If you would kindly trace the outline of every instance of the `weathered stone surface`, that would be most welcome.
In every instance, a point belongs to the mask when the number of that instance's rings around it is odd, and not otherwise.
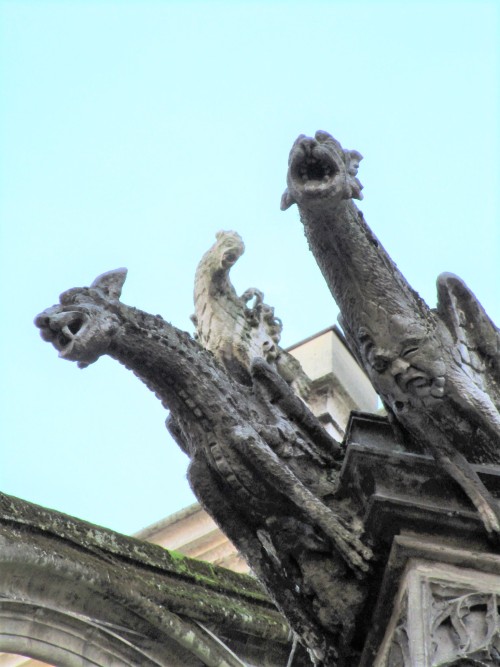
[[[458,278],[445,274],[438,281],[439,306],[431,311],[409,285],[366,224],[351,198],[361,198],[361,185],[356,177],[361,154],[345,150],[328,133],[320,132],[313,138],[299,137],[290,154],[288,184],[281,207],[298,204],[308,240],[340,309],[345,334],[383,401],[397,435],[381,434],[386,426],[378,422],[376,440],[387,447],[382,457],[353,443],[346,449],[330,437],[290,386],[296,378],[280,365],[278,342],[280,324],[255,288],[238,299],[227,272],[244,250],[236,233],[222,233],[200,264],[195,292],[198,338],[211,352],[162,319],[123,304],[119,298],[126,273],[123,269],[100,275],[89,288],[76,288],[61,294],[60,302],[35,318],[43,338],[54,345],[61,356],[84,367],[106,353],[134,372],[170,410],[169,428],[176,441],[190,456],[189,478],[197,497],[246,558],[318,665],[350,667],[359,661],[366,636],[368,616],[374,608],[392,538],[402,529],[401,518],[424,531],[429,515],[448,530],[466,530],[485,546],[485,532],[500,537],[500,513],[491,469],[500,463],[500,334],[473,295]],[[432,485],[445,490],[451,484],[452,502],[447,505]],[[371,667],[370,639],[361,661]],[[498,624],[487,621],[487,629],[496,634]],[[424,487],[426,502],[418,502]]]
[[[240,235],[233,231],[219,231],[216,236],[216,243],[205,253],[196,270],[194,292],[195,312],[192,319],[196,326],[197,339],[204,348],[210,350],[228,369],[232,376],[243,382],[251,383],[250,369],[254,359],[263,357],[302,397],[307,398],[310,387],[310,381],[297,360],[279,345],[283,323],[275,316],[274,309],[263,301],[264,295],[258,288],[249,288],[239,298],[229,278],[229,271],[244,252],[244,245]]]
[[[365,535],[377,555],[370,580],[370,592],[353,641],[363,645],[360,661],[355,663],[359,667],[434,667],[455,664],[455,659],[485,660],[488,655],[494,656],[497,644],[495,613],[491,606],[500,584],[500,555],[490,541],[478,514],[459,485],[438,466],[431,456],[413,450],[407,441],[398,439],[385,418],[373,414],[357,413],[351,416],[346,435],[346,457],[340,480],[339,492],[361,508]],[[476,465],[474,469],[493,498],[500,498],[500,469],[496,466]],[[464,620],[460,635],[455,635],[453,627],[462,611]],[[469,603],[476,599],[478,607],[471,610]]]
[[[43,338],[54,345],[63,359],[74,360],[83,368],[106,353],[134,372],[171,411],[170,429],[176,440],[191,458],[188,477],[200,501],[249,562],[316,661],[330,666],[349,659],[349,639],[354,627],[356,615],[364,600],[371,551],[360,539],[362,527],[353,508],[334,496],[342,454],[340,445],[334,441],[284,379],[263,359],[255,359],[251,366],[252,386],[232,376],[197,342],[160,318],[129,307],[118,300],[126,273],[120,269],[97,278],[90,288],[74,288],[60,295],[60,304],[46,310],[35,319]]]
[[[394,608],[383,643],[375,658],[370,658],[362,664],[372,667],[431,667],[474,666],[491,667],[500,664],[500,629],[499,625],[500,559],[497,555],[477,552],[451,544],[419,540],[409,537],[397,538],[394,550],[395,560],[406,557],[406,565],[394,603]]]
[[[338,142],[325,132],[317,132],[313,139],[300,135],[291,150],[287,180],[288,186],[282,200],[282,209],[297,203],[308,241],[340,310],[343,329],[394,422],[402,427],[407,436],[422,444],[462,487],[479,511],[487,529],[498,537],[500,533],[500,510],[469,463],[500,463],[500,334],[475,297],[459,278],[446,273],[438,278],[438,309],[432,311],[409,285],[363,219],[352,198],[360,199],[362,186],[356,176],[361,156],[358,152],[344,150]]]
[[[150,665],[212,665],[219,667],[243,667],[242,663],[209,634],[207,627],[244,657],[248,639],[254,637],[262,648],[261,660],[268,650],[279,666],[290,650],[288,625],[265,594],[256,580],[172,552],[0,493],[0,649],[19,652],[60,665]]]

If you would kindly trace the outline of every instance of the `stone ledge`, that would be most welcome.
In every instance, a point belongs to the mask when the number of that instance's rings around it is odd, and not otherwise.
[[[289,640],[289,626],[262,590],[260,584],[252,577],[240,574],[169,551],[156,545],[150,544],[4,494],[0,494],[0,531],[3,545],[0,550],[3,569],[16,557],[26,559],[26,568],[36,566],[38,571],[46,567],[55,572],[64,569],[63,564],[76,563],[95,572],[105,580],[122,582],[121,596],[127,597],[127,589],[134,586],[145,594],[149,601],[156,600],[159,606],[206,623],[226,625],[227,629],[287,644]],[[20,554],[6,553],[13,548]]]

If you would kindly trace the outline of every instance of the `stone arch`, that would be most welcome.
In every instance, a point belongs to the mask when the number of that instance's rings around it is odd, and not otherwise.
[[[95,625],[92,621],[61,613],[55,610],[17,601],[3,600],[0,604],[0,650],[10,653],[17,653],[61,667],[127,667],[133,665],[152,667],[160,664],[155,660],[151,660],[138,649],[112,633]]]
[[[134,579],[119,560],[102,553],[94,555],[41,533],[35,534],[24,527],[4,526],[0,534],[0,651],[19,654],[64,667],[177,667],[189,665],[193,667],[242,667],[242,663],[236,655],[199,623],[174,613],[149,599],[142,585],[149,575],[147,568],[139,568]]]

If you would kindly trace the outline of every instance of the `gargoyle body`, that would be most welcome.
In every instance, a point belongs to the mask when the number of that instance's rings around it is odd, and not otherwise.
[[[199,343],[160,318],[123,304],[120,299],[126,272],[118,269],[98,277],[89,288],[74,288],[60,295],[60,303],[44,311],[35,320],[45,341],[51,342],[62,357],[86,367],[106,353],[134,372],[171,411],[170,432],[191,459],[188,475],[196,496],[246,558],[319,666],[344,667],[356,664],[350,641],[366,601],[372,553],[361,539],[362,526],[358,510],[334,493],[343,456],[340,446],[326,432],[291,387],[299,376],[280,362],[280,324],[258,290],[251,290],[238,298],[228,279],[228,271],[244,250],[241,240],[235,233],[222,233],[202,261],[194,296]],[[282,205],[298,204],[309,242],[342,313],[344,331],[393,418],[412,442],[422,443],[460,484],[478,509],[488,531],[500,534],[500,511],[472,467],[470,462],[500,464],[500,338],[497,330],[469,290],[454,276],[444,275],[438,281],[439,305],[433,312],[410,287],[366,224],[351,198],[361,198],[361,186],[356,177],[360,153],[344,150],[329,134],[319,132],[314,139],[300,137],[291,151],[287,188]],[[234,322],[227,325],[227,314],[234,313]]]
[[[274,309],[263,301],[264,294],[256,288],[249,288],[239,298],[229,278],[229,271],[244,252],[244,245],[240,235],[233,231],[219,231],[216,236],[216,242],[203,256],[196,270],[194,290],[195,312],[192,319],[196,327],[197,338],[203,347],[211,351],[233,375],[243,382],[249,382],[251,362],[257,358],[264,358],[302,397],[307,398],[310,387],[310,381],[297,360],[279,346],[283,323],[274,315]]]
[[[364,576],[368,573],[371,550],[360,540],[361,524],[353,510],[334,499],[335,484],[342,456],[339,447],[276,370],[262,358],[254,360],[251,367],[252,385],[235,378],[200,344],[162,319],[123,304],[119,299],[126,272],[118,269],[98,277],[89,288],[74,288],[60,295],[60,303],[44,311],[35,320],[43,339],[53,344],[62,358],[77,361],[81,368],[89,365],[106,353],[136,374],[172,412],[171,433],[191,459],[188,476],[197,497],[247,559],[319,665],[349,665],[349,638],[365,596]]]
[[[475,297],[460,279],[450,274],[442,274],[438,280],[439,303],[436,310],[431,310],[407,282],[364,220],[352,199],[361,199],[361,185],[356,176],[361,156],[358,152],[344,150],[338,142],[325,132],[317,132],[314,139],[301,135],[293,145],[290,155],[286,190],[282,200],[282,210],[297,202],[310,246],[341,312],[341,322],[347,337],[390,414],[410,438],[424,446],[462,487],[481,514],[485,527],[497,536],[500,532],[500,512],[497,502],[486,489],[469,463],[500,463],[500,334]]]

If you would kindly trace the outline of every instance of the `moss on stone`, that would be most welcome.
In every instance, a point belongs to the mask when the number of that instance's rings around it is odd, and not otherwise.
[[[18,540],[40,545],[40,551],[69,560],[77,560],[100,572],[108,571],[112,580],[128,581],[150,602],[156,601],[160,614],[162,605],[173,612],[206,622],[211,622],[261,637],[286,643],[289,631],[287,623],[263,591],[261,585],[252,577],[188,557],[177,551],[169,551],[160,546],[144,542],[80,520],[70,516],[0,493],[0,529],[6,534],[16,534]]]

